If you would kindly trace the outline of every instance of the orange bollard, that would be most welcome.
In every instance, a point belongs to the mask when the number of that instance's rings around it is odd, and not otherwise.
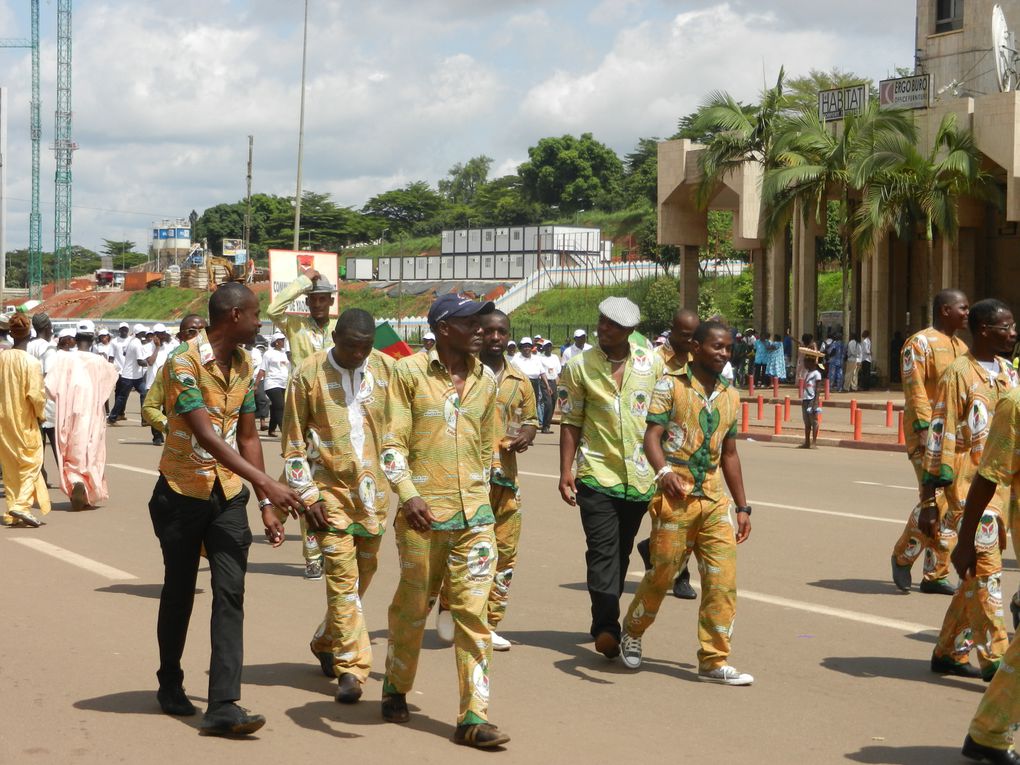
[[[898,428],[897,443],[900,445],[905,445],[904,417],[904,413],[902,410],[899,412],[898,423]]]
[[[791,405],[791,401],[789,395],[784,398],[784,421],[790,421]]]
[[[824,388],[824,401],[830,401],[830,382],[828,378],[826,378]]]
[[[886,406],[886,427],[892,428],[893,424],[893,404],[891,401],[887,401]]]
[[[749,407],[748,403],[741,403],[741,417],[740,432],[745,434],[749,432]]]
[[[757,395],[757,420],[764,420],[764,401],[762,395]]]
[[[856,400],[852,399],[850,403],[850,413],[849,411],[850,424],[853,425],[855,421],[856,413],[858,409]]]
[[[823,411],[822,407],[818,407],[817,416],[817,421],[819,426],[819,430],[821,429],[821,425],[822,421]]]
[[[805,383],[803,378],[798,380],[798,398],[802,399],[804,394],[804,387]]]
[[[854,419],[853,423],[854,427],[853,436],[853,440],[858,442],[862,440],[862,427],[863,411],[855,408],[854,413]]]
[[[748,393],[750,397],[755,397],[755,392],[754,377],[753,372],[748,375]]]
[[[772,379],[773,397],[777,399],[779,396],[779,378],[774,376]]]
[[[774,435],[782,435],[782,407],[779,403],[775,404],[774,417]]]

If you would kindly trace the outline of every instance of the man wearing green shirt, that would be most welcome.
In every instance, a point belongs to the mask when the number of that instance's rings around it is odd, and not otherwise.
[[[639,307],[624,297],[609,297],[599,305],[598,345],[571,358],[561,376],[558,394],[561,410],[559,494],[567,504],[579,507],[587,544],[587,585],[591,602],[591,632],[597,650],[608,658],[619,656],[620,626],[620,598],[635,537],[654,489],[654,476],[645,457],[643,443],[648,409],[656,381],[664,371],[662,357],[628,339],[640,320]],[[576,476],[571,471],[576,458]]]

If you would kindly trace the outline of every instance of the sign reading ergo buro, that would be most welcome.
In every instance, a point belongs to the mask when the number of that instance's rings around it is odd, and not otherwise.
[[[879,84],[879,100],[881,109],[919,109],[929,107],[931,102],[931,73],[914,76],[883,80]]]
[[[818,94],[818,106],[819,118],[825,122],[843,119],[845,116],[860,114],[868,102],[869,92],[869,87],[866,82],[853,85],[821,91]]]

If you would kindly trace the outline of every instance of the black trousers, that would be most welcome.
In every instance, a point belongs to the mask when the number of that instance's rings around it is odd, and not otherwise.
[[[598,492],[580,484],[576,495],[586,539],[587,585],[591,602],[591,636],[596,637],[603,632],[609,632],[619,639],[621,634],[620,618],[620,602],[635,538],[647,509],[647,501],[635,502],[614,498]]]
[[[161,592],[157,625],[160,665],[157,675],[160,687],[183,683],[181,664],[193,605],[201,548],[204,542],[211,572],[212,599],[211,620],[211,652],[208,695],[209,704],[239,700],[243,657],[243,619],[244,583],[249,549],[252,539],[246,508],[250,493],[247,487],[227,500],[218,480],[209,499],[202,500],[177,494],[160,475],[148,506],[154,531],[161,545],[165,570],[163,587]]]
[[[270,401],[270,417],[268,429],[269,433],[276,433],[282,425],[286,392],[284,388],[273,388],[265,391]]]
[[[255,391],[256,413],[256,417],[261,420],[268,418],[270,411],[270,401],[266,393],[264,380],[258,383]]]
[[[548,430],[550,427],[555,407],[555,401],[547,385],[542,385],[541,390],[542,400],[544,408],[541,423],[542,430]]]
[[[859,386],[860,390],[870,390],[870,381],[872,366],[872,361],[862,361],[860,366],[859,377]]]
[[[144,399],[146,394],[145,381],[145,376],[136,379],[132,379],[121,377],[118,380],[115,389],[115,401],[113,409],[108,416],[109,422],[115,422],[117,418],[124,414],[129,396],[132,391],[138,391],[140,402],[140,406],[144,403]]]

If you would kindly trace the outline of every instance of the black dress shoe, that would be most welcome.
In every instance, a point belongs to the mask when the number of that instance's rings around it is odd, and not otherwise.
[[[697,599],[697,593],[690,583],[690,574],[688,569],[684,568],[676,578],[673,585],[673,595],[679,599],[692,600]]]
[[[636,548],[638,553],[642,560],[646,571],[650,570],[652,566],[650,554],[650,538],[647,538],[637,543]]]
[[[361,682],[351,673],[342,673],[339,678],[338,685],[338,689],[335,696],[335,700],[340,703],[349,704],[356,703],[361,697],[363,692]]]
[[[1015,631],[1020,628],[1020,605],[1017,604],[1015,598],[1011,598],[1009,606],[1012,617],[1013,626]]]
[[[165,714],[177,716],[189,716],[197,714],[197,709],[188,698],[182,686],[161,687],[157,692],[157,700],[161,709]]]
[[[392,693],[383,695],[381,708],[383,719],[388,722],[397,723],[405,723],[409,721],[409,710],[406,701],[406,694],[400,694]]]
[[[316,651],[312,648],[313,655],[318,659],[323,675],[329,678],[336,678],[335,670],[333,664],[333,655],[331,652],[323,651]]]
[[[969,678],[980,678],[982,675],[980,669],[968,663],[958,663],[949,658],[939,657],[933,653],[931,658],[930,667],[931,671],[937,674],[958,676]]]
[[[931,581],[929,580],[923,580],[919,587],[921,592],[927,594],[939,594],[953,596],[957,590],[945,579]]]
[[[967,734],[961,753],[969,759],[982,762],[987,762],[995,764],[1014,765],[1020,763],[1020,757],[1014,749],[998,749],[981,745],[976,742]]]
[[[894,583],[897,588],[903,591],[909,591],[912,583],[911,571],[911,567],[898,564],[896,558],[895,554],[891,556],[892,574],[892,578]]]
[[[263,715],[254,714],[232,702],[212,706],[207,710],[199,727],[202,735],[227,736],[243,736],[252,734],[264,726],[266,719]]]
[[[465,724],[457,726],[452,740],[458,744],[482,749],[502,746],[510,741],[510,737],[491,724],[487,723],[479,724]]]
[[[619,642],[619,638],[608,631],[600,632],[595,639],[595,649],[608,659],[615,659],[620,654]]]

